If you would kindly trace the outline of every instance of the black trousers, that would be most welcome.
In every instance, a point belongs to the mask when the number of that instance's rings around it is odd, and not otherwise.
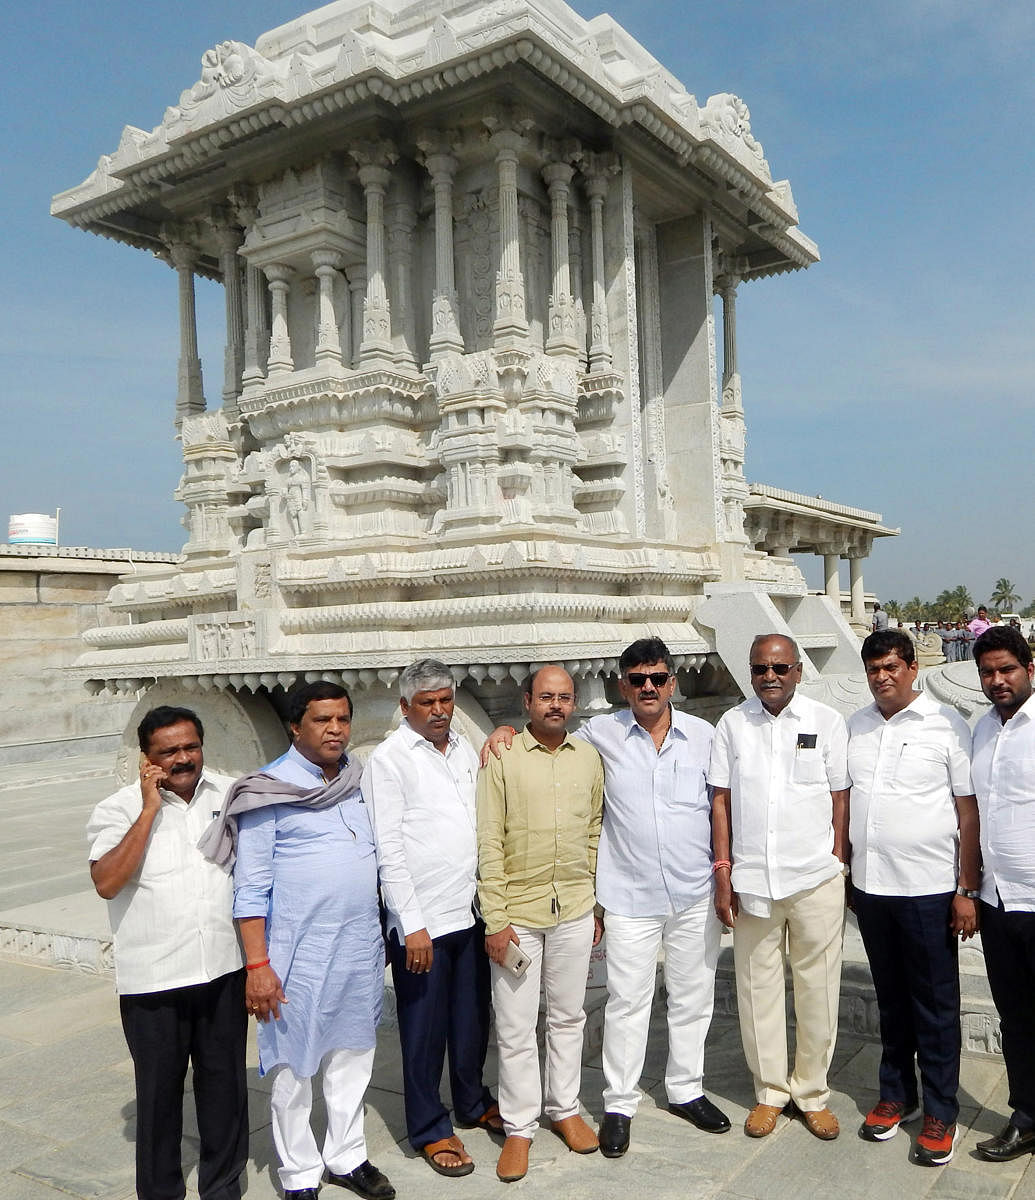
[[[997,907],[981,902],[981,936],[988,979],[994,1002],[999,1013],[1002,1051],[1007,1071],[1012,1118],[1018,1127],[1026,1130],[1035,1126],[1035,1024],[1033,1020],[1033,998],[1035,994],[1035,912],[1006,912],[1000,899]]]
[[[451,1095],[457,1122],[474,1123],[492,1103],[492,1096],[481,1080],[489,1033],[489,965],[484,946],[485,926],[478,920],[469,928],[433,938],[433,964],[429,973],[419,974],[406,970],[406,950],[394,931],[389,940],[389,952],[396,997],[402,1057],[405,1111],[409,1141],[415,1150],[451,1135],[454,1129],[440,1097],[440,1084],[447,1046]]]
[[[193,1066],[195,1103],[200,1137],[198,1188],[201,1200],[241,1200],[240,1176],[246,1164],[248,1149],[248,1121],[245,1061],[247,1026],[244,997],[245,973],[243,969],[206,983],[151,993],[120,996],[122,1024],[134,1064],[137,1113],[136,1144],[136,1179],[138,1200],[182,1200],[186,1192],[181,1162],[183,1091],[188,1062]]]
[[[950,929],[951,907],[954,893],[911,897],[873,895],[854,889],[855,912],[870,966],[879,1011],[882,1048],[879,1081],[881,1098],[912,1106],[917,1100],[916,1066],[920,1071],[924,1112],[950,1125],[957,1119],[961,1043],[960,994],[957,939]]]

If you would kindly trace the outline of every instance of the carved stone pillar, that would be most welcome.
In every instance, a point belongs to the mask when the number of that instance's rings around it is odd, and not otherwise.
[[[520,239],[517,180],[518,155],[525,141],[520,134],[510,129],[502,129],[492,135],[490,144],[496,151],[499,187],[499,232],[500,258],[496,284],[496,316],[492,332],[497,346],[526,346],[529,331],[527,321],[524,281],[520,265]]]
[[[311,256],[318,282],[317,327],[315,358],[316,364],[339,369],[342,364],[342,353],[334,303],[334,286],[341,263],[341,256],[333,250],[316,250]]]
[[[281,264],[270,264],[264,268],[268,280],[272,303],[272,316],[267,369],[269,375],[288,373],[294,370],[288,324],[288,295],[291,279],[294,273],[291,268]]]
[[[231,423],[238,419],[237,403],[241,392],[244,363],[244,311],[242,291],[242,263],[238,253],[243,240],[242,231],[223,214],[217,214],[213,223],[218,247],[224,287],[226,320],[226,338],[224,368],[223,408],[227,421]]]
[[[244,341],[242,382],[244,388],[261,384],[264,379],[268,354],[270,333],[268,325],[266,300],[267,284],[263,271],[248,261],[245,270],[245,303],[246,311]],[[248,195],[244,198],[235,198],[237,220],[247,231],[258,218],[258,209]]]
[[[865,550],[856,548],[849,551],[850,590],[851,600],[850,615],[853,622],[865,624],[866,620],[864,583],[863,578],[862,563],[866,555]]]
[[[363,336],[359,351],[360,363],[392,361],[394,357],[391,330],[391,316],[386,284],[384,202],[391,175],[388,168],[398,157],[392,143],[382,140],[365,143],[350,151],[359,168],[358,174],[366,199],[367,283],[363,314]]]
[[[591,373],[610,371],[613,362],[606,303],[603,224],[603,208],[608,189],[608,175],[615,171],[611,156],[589,155],[584,163],[585,187],[590,206],[592,267],[592,297],[590,315],[590,336],[589,367]]]
[[[193,268],[197,257],[196,249],[182,240],[169,243],[170,258],[178,274],[180,343],[176,413],[176,425],[180,426],[184,417],[203,412],[206,406],[203,390],[202,367],[198,352]]]
[[[391,327],[395,362],[406,368],[416,370],[415,344],[416,334],[413,289],[413,271],[414,231],[418,220],[414,205],[406,199],[389,206],[386,223],[392,288],[391,301]]]
[[[453,231],[453,186],[458,164],[456,158],[445,152],[425,152],[424,165],[431,177],[435,200],[435,286],[432,304],[430,355],[432,360],[448,353],[464,353],[464,344],[460,333],[458,314],[459,310],[455,282]]]
[[[743,529],[744,505],[750,491],[744,473],[746,430],[742,402],[740,377],[737,368],[736,315],[736,293],[739,277],[734,274],[725,274],[716,281],[723,307],[723,364],[721,394],[721,447],[722,483],[726,541],[745,542]]]
[[[722,386],[724,391],[732,378],[738,374],[736,328],[736,295],[739,278],[734,275],[724,275],[718,282],[723,305],[723,348],[724,352],[723,363]]]
[[[574,170],[567,162],[556,162],[543,167],[542,175],[547,186],[551,204],[551,240],[552,292],[549,305],[549,333],[545,345],[546,353],[553,354],[578,355],[576,312],[571,287],[569,260],[568,203]]]
[[[346,274],[349,289],[351,321],[351,356],[348,361],[355,367],[359,366],[360,348],[363,340],[365,299],[367,282],[366,269],[359,265],[348,267]]]
[[[824,566],[824,579],[826,595],[840,609],[841,593],[839,573],[839,564],[840,558],[838,553],[829,553],[823,552]]]

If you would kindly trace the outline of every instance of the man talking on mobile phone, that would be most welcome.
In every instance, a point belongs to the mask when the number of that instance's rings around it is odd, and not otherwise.
[[[479,776],[477,802],[480,904],[487,932],[486,949],[490,959],[499,1057],[499,1107],[507,1137],[497,1165],[497,1176],[506,1183],[522,1178],[527,1172],[530,1147],[542,1108],[555,1131],[574,1153],[591,1153],[598,1148],[597,1136],[579,1114],[585,992],[590,952],[594,941],[594,879],[603,805],[603,768],[598,753],[585,741],[569,737],[566,727],[575,710],[575,688],[571,676],[559,666],[545,666],[533,675],[524,698],[529,724],[498,757],[492,757]],[[546,1090],[543,1096],[536,1035],[541,980],[546,988]],[[506,965],[515,945],[530,962],[519,977]]]

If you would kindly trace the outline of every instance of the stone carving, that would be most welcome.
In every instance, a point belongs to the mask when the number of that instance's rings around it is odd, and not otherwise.
[[[201,76],[198,82],[181,94],[177,114],[187,121],[196,121],[203,116],[210,119],[227,115],[248,105],[257,95],[263,85],[276,79],[271,64],[251,47],[238,41],[227,40],[206,51],[201,60]]]
[[[226,616],[221,618],[200,620],[197,625],[196,652],[200,661],[211,663],[227,660],[249,659],[254,656],[256,649],[256,632],[254,622],[236,616],[230,617]]]
[[[214,442],[225,443],[230,441],[228,425],[223,413],[217,410],[185,417],[181,425],[180,436],[184,449],[191,448]]]
[[[747,105],[737,96],[725,92],[710,97],[700,115],[700,126],[703,133],[735,151],[746,152],[768,178],[770,173],[761,145],[751,132],[750,115]]]
[[[310,481],[306,471],[299,459],[291,459],[288,463],[287,476],[284,488],[285,498],[285,507],[292,532],[297,536],[302,535],[304,519],[310,507]]]

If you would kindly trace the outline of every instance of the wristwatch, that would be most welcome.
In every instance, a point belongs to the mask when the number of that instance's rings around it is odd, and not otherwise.
[[[959,885],[956,890],[956,894],[965,898],[975,900],[980,898],[980,890],[973,890],[967,889]]]

